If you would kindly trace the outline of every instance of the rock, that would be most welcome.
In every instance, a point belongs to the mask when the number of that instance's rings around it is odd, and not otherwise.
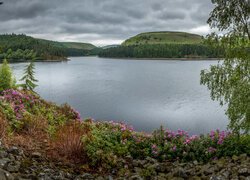
[[[205,168],[205,170],[203,171],[205,175],[209,175],[214,173],[215,172],[215,168],[213,167],[208,167],[210,168]]]
[[[173,174],[175,178],[176,177],[187,178],[188,177],[184,169],[182,168],[177,168],[178,169],[174,170]]]
[[[129,162],[132,162],[133,161],[133,157],[129,155],[125,157],[125,160]]]
[[[113,177],[112,176],[108,176],[108,180],[113,180]]]
[[[211,176],[209,180],[224,180],[224,178],[222,178],[219,176]]]
[[[20,168],[20,165],[18,164],[14,165],[8,164],[6,168],[5,169],[11,173],[18,172]]]
[[[0,150],[0,158],[5,158],[9,155],[8,154],[6,151]]]
[[[245,161],[247,158],[247,154],[241,154],[239,157],[240,160]]]
[[[240,168],[238,172],[240,174],[238,175],[242,175],[245,176],[250,175],[248,169],[249,168]]]
[[[145,160],[149,163],[153,164],[157,163],[157,160],[150,157],[147,157]]]
[[[0,179],[3,180],[7,180],[5,173],[5,171],[1,169],[0,170]]]
[[[95,178],[90,174],[86,173],[85,173],[81,175],[76,177],[75,180],[90,180]]]
[[[12,175],[8,172],[2,169],[0,169],[0,180],[14,180],[15,179],[13,175]]]
[[[233,155],[232,160],[235,162],[239,160],[239,157],[235,155]]]
[[[33,152],[31,155],[32,158],[40,158],[42,156],[41,153],[37,152]]]
[[[11,160],[7,158],[2,158],[4,159],[0,159],[0,168],[4,168]]]
[[[132,164],[134,168],[135,167],[139,167],[140,163],[140,161],[138,160],[133,160]]]
[[[196,161],[193,161],[194,166],[195,165],[198,165],[198,161],[194,160]]]
[[[104,180],[106,179],[101,176],[99,176],[95,179],[98,180]]]
[[[130,177],[129,180],[143,180],[143,178],[139,175],[134,175]]]
[[[15,155],[23,155],[23,151],[18,148],[14,146],[12,147],[6,151],[9,153]]]

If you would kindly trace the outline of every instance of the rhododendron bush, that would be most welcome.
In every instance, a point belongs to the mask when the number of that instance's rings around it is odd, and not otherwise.
[[[26,120],[26,116],[43,116],[48,121],[50,129],[56,129],[55,125],[59,125],[64,123],[69,120],[80,120],[80,116],[79,113],[66,104],[62,106],[58,106],[54,104],[47,102],[43,100],[36,94],[30,91],[24,91],[11,89],[7,89],[9,90],[2,91],[0,97],[0,107],[7,118],[11,127],[17,130],[22,129],[25,125]]]
[[[247,135],[240,138],[236,135],[226,131],[219,131],[221,130],[212,131],[206,135],[194,135],[190,136],[186,131],[181,130],[175,131],[161,128],[151,134],[135,132],[132,127],[123,123],[107,122],[95,122],[92,120],[88,121],[92,128],[92,132],[91,136],[82,138],[86,145],[85,149],[92,165],[98,166],[102,165],[102,166],[111,168],[117,165],[118,161],[129,156],[135,159],[144,159],[148,156],[163,161],[172,161],[177,160],[184,161],[194,161],[194,160],[206,162],[206,161],[216,159],[223,156],[229,156],[238,155],[242,153],[246,153],[250,155],[250,139]]]

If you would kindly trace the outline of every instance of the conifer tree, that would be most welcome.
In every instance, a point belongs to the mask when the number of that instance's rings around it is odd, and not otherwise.
[[[34,91],[34,90],[37,86],[38,85],[34,83],[38,82],[37,78],[36,80],[34,76],[35,72],[34,69],[35,71],[35,65],[33,61],[31,61],[29,65],[27,65],[24,71],[24,75],[20,80],[20,81],[24,81],[25,83],[21,85],[25,90],[27,90]]]

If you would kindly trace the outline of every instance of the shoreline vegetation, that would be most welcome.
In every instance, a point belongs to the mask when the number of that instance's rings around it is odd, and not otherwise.
[[[0,137],[1,141],[0,150],[0,162],[4,162],[4,166],[0,167],[0,172],[5,176],[29,178],[31,177],[48,178],[54,178],[60,175],[60,178],[77,179],[106,179],[110,177],[115,178],[136,179],[141,178],[145,179],[158,178],[164,179],[185,178],[208,179],[212,177],[233,178],[239,177],[244,178],[250,176],[249,166],[250,164],[250,136],[247,134],[238,135],[228,131],[222,131],[218,130],[212,131],[208,134],[191,136],[184,130],[172,131],[162,127],[150,133],[137,132],[130,126],[123,123],[113,122],[99,122],[92,119],[83,119],[78,112],[67,104],[59,106],[53,103],[45,101],[35,93],[25,90],[9,89],[1,92],[0,99]],[[228,168],[234,168],[233,172]]]
[[[196,58],[142,58],[126,57],[101,57],[97,56],[100,58],[105,59],[109,59],[124,60],[153,60],[151,61],[156,60],[167,60],[172,61],[170,60],[176,61],[174,60],[179,61],[216,61],[224,59],[222,58],[202,58],[204,57]]]

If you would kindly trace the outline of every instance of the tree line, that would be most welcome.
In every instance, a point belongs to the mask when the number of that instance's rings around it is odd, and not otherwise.
[[[99,53],[100,58],[101,57],[115,57],[120,58],[118,57],[125,58],[133,57],[136,58],[204,58],[202,57],[211,58],[218,58],[223,57],[224,52],[222,48],[214,48],[210,46],[208,46],[204,44],[158,44],[148,45],[143,45],[121,46],[105,49]]]

